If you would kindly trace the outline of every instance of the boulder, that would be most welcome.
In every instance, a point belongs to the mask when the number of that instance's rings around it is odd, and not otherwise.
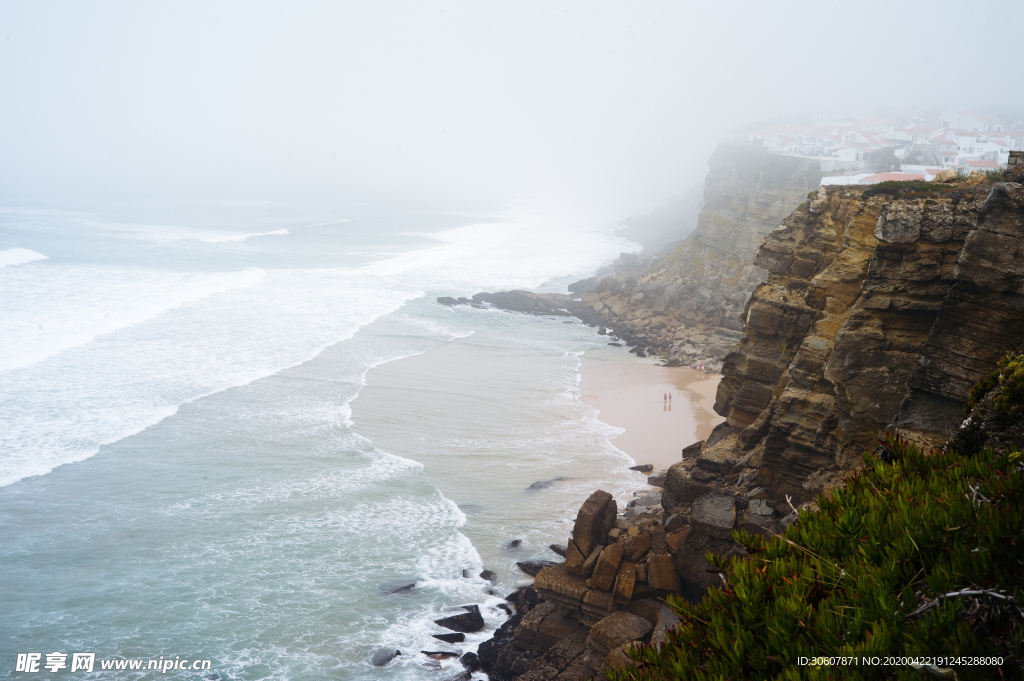
[[[635,536],[631,537],[624,542],[623,551],[624,556],[628,561],[636,562],[646,554],[651,549],[652,543],[652,536],[646,532]]]
[[[383,648],[376,651],[371,657],[370,661],[373,666],[385,666],[395,658],[401,654],[400,650],[389,648]]]
[[[460,655],[460,651],[419,651],[424,655],[432,659],[439,660],[444,660],[454,658]]]
[[[736,518],[736,505],[734,497],[718,494],[709,494],[695,501],[692,506],[690,523],[694,530],[721,539],[730,539]]]
[[[492,584],[496,584],[498,580],[497,574],[492,571],[488,569],[484,569],[479,575],[481,578],[491,582]]]
[[[560,564],[545,568],[538,573],[533,586],[547,596],[555,595],[558,600],[582,600],[587,588],[585,581],[582,577],[568,574],[565,564]]]
[[[602,658],[609,652],[618,647],[634,641],[640,640],[653,630],[654,625],[646,619],[625,611],[619,611],[608,616],[594,625],[588,638],[588,647],[602,654]]]
[[[524,586],[506,596],[505,600],[513,605],[518,613],[524,613],[530,610],[545,599],[531,586]]]
[[[521,571],[535,578],[542,569],[557,564],[552,561],[534,560],[536,561],[523,561],[515,563]]]
[[[552,544],[549,547],[552,551],[563,558],[567,557],[568,546],[564,545]]]
[[[956,171],[950,167],[942,170],[936,174],[934,181],[941,183],[949,183],[956,179],[957,175]]]
[[[610,494],[600,489],[591,495],[579,509],[572,534],[572,538],[582,555],[588,556],[594,547],[603,543],[614,522],[617,511],[616,503]]]
[[[460,643],[465,641],[465,633],[455,633],[453,634],[436,634],[431,636],[437,639],[447,643]]]
[[[565,566],[568,573],[577,576],[582,576],[583,572],[583,564],[587,557],[581,552],[574,541],[570,540],[565,555]]]
[[[983,184],[987,182],[987,178],[985,174],[980,171],[974,170],[968,176],[966,184],[969,186],[974,186],[978,185]]]
[[[509,543],[507,548],[517,548],[521,545],[522,541],[523,540],[515,539],[517,540],[513,540]]]
[[[484,626],[484,621],[479,611],[479,607],[474,605],[472,606],[466,606],[467,612],[436,620],[435,624],[454,631],[469,633],[482,630]]]
[[[439,297],[435,300],[439,303],[446,306],[454,306],[459,304],[459,301],[452,297]]]
[[[591,579],[596,587],[606,591],[611,590],[617,574],[619,564],[622,558],[623,552],[622,544],[616,543],[608,546],[603,549],[596,563],[593,575]]]
[[[598,560],[604,547],[597,545],[585,561],[583,565],[582,577],[589,578],[592,576]],[[611,531],[614,532],[618,530],[616,529]]]
[[[669,555],[652,555],[648,562],[648,582],[655,598],[665,599],[670,594],[677,594],[681,592],[682,587],[673,557]]]
[[[630,467],[629,470],[637,471],[642,472],[653,472],[653,464],[641,464],[634,466]]]
[[[635,584],[636,584],[636,565],[628,561],[622,561],[618,568],[613,589],[613,597],[615,602],[622,604],[628,604],[632,598]]]
[[[464,668],[471,672],[476,671],[480,668],[480,660],[476,653],[468,652],[458,659]]]
[[[693,479],[690,470],[692,462],[684,462],[675,464],[669,468],[663,490],[662,505],[665,509],[670,509],[680,505],[689,505],[712,490],[712,486]]]

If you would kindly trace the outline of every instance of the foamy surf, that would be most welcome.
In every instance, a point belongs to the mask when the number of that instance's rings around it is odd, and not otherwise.
[[[48,256],[26,248],[13,248],[0,251],[0,268],[14,266],[40,260],[48,259]]]

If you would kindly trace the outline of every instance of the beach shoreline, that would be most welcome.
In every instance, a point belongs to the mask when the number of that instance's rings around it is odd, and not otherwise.
[[[581,400],[598,411],[596,419],[624,431],[610,440],[612,445],[624,452],[639,465],[652,464],[655,470],[664,469],[681,460],[682,449],[709,436],[713,428],[725,419],[713,411],[716,390],[722,375],[689,368],[663,366],[653,360],[644,360],[623,352],[599,352],[585,353],[581,359]],[[673,395],[671,401],[664,397],[669,394]]]

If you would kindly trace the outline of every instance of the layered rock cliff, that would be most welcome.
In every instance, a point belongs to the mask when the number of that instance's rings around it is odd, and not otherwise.
[[[728,460],[742,466],[744,477],[768,488],[776,502],[788,494],[798,501],[809,499],[859,466],[864,449],[873,449],[884,430],[894,424],[928,447],[944,442],[959,423],[968,390],[1024,332],[1022,306],[1016,308],[1024,243],[1019,184],[957,188],[894,186],[822,188],[764,240],[754,261],[769,273],[745,306],[745,333],[725,361],[715,409],[727,418]]]
[[[861,464],[864,450],[873,450],[882,432],[895,427],[928,446],[979,438],[960,422],[970,386],[992,372],[1001,357],[1024,338],[1024,186],[1006,183],[993,186],[893,185],[821,188],[763,239],[752,264],[767,274],[743,306],[743,334],[725,360],[716,408],[727,419],[708,440],[685,448],[681,460],[651,484],[664,487],[620,514],[609,494],[597,491],[579,511],[565,563],[543,568],[530,591],[545,603],[519,618],[500,649],[518,665],[515,675],[490,669],[493,678],[551,679],[596,678],[601,670],[634,664],[625,652],[631,641],[663,640],[673,614],[657,606],[657,599],[674,592],[695,600],[720,582],[718,571],[704,558],[708,551],[727,556],[743,552],[731,539],[734,528],[754,533],[777,532],[798,518],[796,506],[836,484]],[[1019,416],[1010,423],[1000,411],[996,439],[1022,441]],[[554,299],[502,294],[541,313],[554,311]],[[624,317],[622,298],[611,303],[617,319]],[[593,314],[596,307],[583,301],[580,314]]]

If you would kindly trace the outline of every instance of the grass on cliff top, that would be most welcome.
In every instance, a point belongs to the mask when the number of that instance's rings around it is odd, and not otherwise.
[[[782,536],[762,537],[736,531],[733,538],[747,549],[749,556],[727,560],[709,554],[708,558],[726,578],[728,586],[711,590],[699,604],[671,600],[682,621],[660,649],[649,644],[636,646],[632,653],[639,666],[608,673],[614,681],[669,679],[918,679],[931,677],[963,679],[1024,678],[1024,457],[1018,448],[984,448],[971,457],[952,450],[927,452],[887,434],[879,456],[865,454],[866,467],[829,498],[818,497],[819,512],[805,512]],[[802,665],[801,657],[842,656],[856,659],[843,666]],[[989,386],[991,401],[1020,387],[1016,370],[1008,381]],[[914,665],[864,664],[867,658],[918,657]],[[977,666],[938,659],[952,656],[1001,659]]]
[[[861,195],[863,199],[878,195],[884,195],[896,198],[920,198],[935,194],[954,190],[954,186],[941,183],[914,181],[886,181],[871,186],[864,190]]]

